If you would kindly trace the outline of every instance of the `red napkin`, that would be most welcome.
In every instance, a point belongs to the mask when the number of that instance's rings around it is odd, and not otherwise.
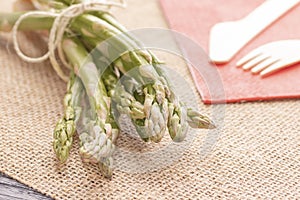
[[[204,67],[211,70],[218,70],[214,77],[205,78],[205,73],[200,73],[190,66],[190,68],[195,82],[205,104],[206,103],[234,102],[279,99],[288,98],[300,98],[300,63],[283,70],[273,75],[263,78],[257,75],[252,75],[251,73],[235,67],[237,61],[252,50],[261,45],[272,41],[288,39],[300,39],[300,3],[284,15],[255,38],[246,46],[227,64],[216,66],[208,63],[205,59],[200,67]],[[204,51],[208,52],[209,34],[210,28],[215,24],[224,21],[238,20],[249,14],[253,10],[265,1],[263,0],[253,0],[249,1],[231,0],[173,0],[160,0],[162,7],[171,29],[175,30],[186,35],[203,47]],[[189,56],[193,53],[193,49],[189,49],[182,43],[180,45],[183,51]]]

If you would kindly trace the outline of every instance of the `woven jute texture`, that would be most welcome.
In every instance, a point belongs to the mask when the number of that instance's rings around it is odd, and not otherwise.
[[[94,165],[82,164],[78,151],[78,138],[76,138],[69,160],[65,165],[59,165],[53,153],[51,144],[53,127],[63,111],[62,100],[67,85],[59,79],[48,62],[40,64],[29,64],[21,61],[14,52],[8,35],[1,34],[0,41],[1,45],[0,52],[0,171],[32,187],[45,194],[57,199],[215,199],[300,199],[300,106],[298,100],[292,100],[233,104],[214,106],[204,106],[196,92],[187,68],[179,64],[176,69],[187,81],[190,85],[190,89],[197,97],[196,102],[203,113],[211,114],[213,109],[218,110],[223,117],[218,117],[216,122],[218,127],[212,134],[216,141],[210,139],[212,148],[205,147],[208,131],[190,131],[194,136],[191,142],[187,143],[183,155],[170,164],[164,165],[166,160],[149,160],[149,165],[157,164],[157,170],[143,172],[144,169],[134,168],[128,170],[116,169],[111,180],[105,179]],[[157,1],[153,0],[144,1],[136,0],[128,0],[128,9],[116,12],[117,18],[129,28],[148,27],[166,27],[164,20]],[[123,149],[142,153],[147,151],[162,152],[154,150],[164,145],[144,144],[138,140],[121,135],[118,143]],[[22,45],[26,52],[35,55],[41,54],[45,47],[34,35],[19,35],[23,41]],[[124,166],[128,160],[125,156],[118,156],[118,163]],[[175,155],[169,152],[170,158]],[[207,156],[202,155],[206,150]]]

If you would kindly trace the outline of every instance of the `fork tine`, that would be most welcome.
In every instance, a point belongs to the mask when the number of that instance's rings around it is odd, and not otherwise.
[[[267,76],[277,71],[282,68],[282,65],[279,63],[277,63],[265,69],[260,72],[260,75],[263,77]]]
[[[236,66],[239,67],[243,66],[244,64],[256,57],[260,55],[261,53],[260,54],[260,49],[258,49],[260,48],[256,49],[252,51],[245,56],[239,60],[237,61]]]
[[[268,55],[265,54],[261,54],[259,55],[253,59],[248,62],[244,64],[242,68],[245,70],[248,70],[252,68],[258,64],[262,62],[267,59],[268,59]]]
[[[281,69],[283,69],[289,67],[294,64],[300,61],[298,60],[300,59],[296,59],[290,58],[292,59],[288,59],[284,61],[280,61],[275,63],[271,65],[267,68],[260,72],[261,77],[262,76],[266,76],[271,74]]]
[[[278,60],[270,58],[268,59],[267,59],[257,65],[253,68],[251,70],[252,73],[255,74],[256,74],[262,71],[271,65],[277,62]]]
[[[251,69],[252,74],[258,74],[258,73],[262,76],[266,76],[281,69],[288,67],[296,63],[300,63],[300,56],[299,52],[300,48],[300,39],[296,40],[281,40],[265,44],[253,50],[241,59],[236,63],[237,67],[241,67],[245,70]]]

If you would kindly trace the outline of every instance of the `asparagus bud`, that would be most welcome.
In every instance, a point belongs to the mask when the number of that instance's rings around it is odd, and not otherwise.
[[[75,121],[79,118],[81,110],[80,101],[82,94],[83,90],[81,82],[75,76],[73,71],[70,76],[70,79],[68,83],[67,92],[64,98],[64,105],[65,111],[63,118],[58,121],[54,130],[54,134],[53,135],[54,139],[53,144],[54,151],[57,157],[61,162],[65,162],[69,155],[70,150],[72,146],[74,133],[76,128]]]

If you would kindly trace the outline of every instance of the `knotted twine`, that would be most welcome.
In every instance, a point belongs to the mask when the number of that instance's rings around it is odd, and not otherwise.
[[[62,45],[63,36],[66,31],[69,24],[72,19],[88,11],[103,11],[105,6],[108,11],[112,7],[119,7],[123,8],[127,6],[124,0],[120,0],[119,2],[115,2],[106,0],[89,0],[78,4],[74,4],[64,9],[59,12],[50,11],[30,11],[20,16],[14,25],[12,31],[13,42],[14,48],[18,56],[23,60],[32,63],[39,63],[49,59],[53,68],[59,77],[63,80],[67,82],[69,78],[63,71],[57,59],[55,53],[57,49],[59,58],[64,66],[70,69],[72,68],[67,61],[63,52]],[[19,43],[17,37],[18,30],[20,25],[23,20],[32,16],[44,16],[51,17],[55,18],[50,30],[48,42],[48,50],[43,56],[37,57],[32,57],[25,55],[19,47]]]

